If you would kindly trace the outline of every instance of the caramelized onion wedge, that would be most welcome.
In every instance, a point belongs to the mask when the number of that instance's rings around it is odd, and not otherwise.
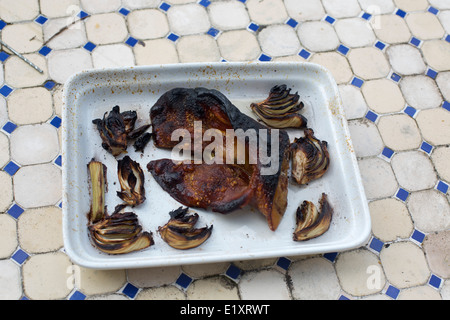
[[[119,182],[122,190],[117,192],[118,197],[124,201],[127,204],[134,207],[144,202],[145,200],[144,175],[139,163],[132,160],[129,156],[125,156],[123,159],[118,161],[118,174]]]
[[[94,224],[90,225],[88,228],[93,244],[101,251],[110,254],[123,254],[144,249],[154,244],[153,238],[151,233],[143,231],[136,214],[132,212],[127,212],[123,213],[115,213]]]
[[[321,199],[319,200],[320,210],[319,215],[315,206],[311,202],[305,201],[297,211],[297,226],[294,232],[294,236],[293,237],[294,241],[304,241],[312,239],[318,237],[322,235],[329,229],[333,213],[333,209],[329,203],[327,195],[323,192]]]
[[[327,172],[330,164],[330,159],[328,149],[328,143],[325,141],[321,141],[316,138],[312,129],[305,129],[304,134],[306,135],[300,139],[296,138],[291,145],[292,171],[292,175],[296,182],[302,185],[306,184],[313,180],[320,178]]]
[[[302,115],[296,113],[286,114],[287,115],[282,114],[279,116],[273,116],[265,115],[260,109],[256,108],[251,108],[263,122],[269,126],[276,128],[301,128],[305,127],[307,123],[307,119]]]
[[[91,202],[91,207],[88,216],[90,223],[94,223],[104,218],[105,212],[105,202],[106,180],[106,175],[107,169],[105,165],[98,161],[91,160],[88,166],[89,175],[90,175],[92,199]]]
[[[261,102],[251,104],[251,108],[262,121],[268,125],[275,128],[302,128],[307,126],[307,118],[297,113],[305,107],[302,101],[301,103],[298,93],[292,94],[290,93],[291,89],[288,89],[286,85],[278,85],[271,88],[268,99]]]
[[[197,214],[188,215],[188,208],[184,208],[180,207],[180,208],[169,213],[171,217],[168,223],[163,226],[158,228],[158,231],[162,239],[170,246],[176,249],[183,250],[191,249],[199,246],[205,242],[211,235],[213,226],[196,229],[194,227],[199,218]]]

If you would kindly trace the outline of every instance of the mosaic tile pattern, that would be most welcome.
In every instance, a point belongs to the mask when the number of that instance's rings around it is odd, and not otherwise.
[[[0,0],[0,37],[44,71],[41,75],[5,48],[0,48],[0,268],[0,299],[63,299],[74,300],[97,299],[328,299],[335,300],[364,299],[450,299],[450,267],[448,263],[450,215],[450,6],[449,0],[199,0]],[[372,236],[365,246],[351,251],[308,256],[153,269],[102,271],[85,269],[73,264],[65,254],[61,234],[61,147],[60,137],[62,85],[72,73],[91,68],[208,61],[259,61],[307,61],[321,64],[331,71],[340,89],[373,220]]]

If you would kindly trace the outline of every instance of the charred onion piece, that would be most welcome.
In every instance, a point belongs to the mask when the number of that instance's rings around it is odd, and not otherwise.
[[[105,113],[102,119],[96,119],[91,121],[96,125],[102,139],[102,147],[114,156],[117,156],[126,152],[129,140],[134,140],[140,137],[151,125],[144,125],[136,129],[135,126],[137,119],[137,111],[127,111],[120,113],[120,106],[116,106],[108,113],[110,114]]]
[[[296,227],[293,237],[294,241],[304,241],[318,237],[324,234],[329,229],[333,213],[333,210],[328,201],[328,196],[324,193],[319,201],[320,207],[320,213],[314,204],[308,201],[304,201],[298,209],[296,213]]]
[[[151,139],[152,137],[152,133],[145,133],[137,139],[136,140],[133,146],[134,146],[136,152],[143,152],[146,146]]]
[[[89,226],[88,228],[92,241],[97,248],[103,252],[114,255],[119,254],[123,254],[144,249],[154,244],[153,238],[151,233],[143,231],[141,226],[138,221],[137,215],[132,212],[118,213],[120,212],[111,215],[96,223]]]
[[[287,85],[278,85],[273,87],[270,91],[269,97],[265,100],[259,103],[252,103],[251,108],[263,122],[272,127],[279,128],[302,128],[306,126],[307,120],[304,116],[298,113],[304,106],[303,102],[300,102],[298,93],[292,94],[290,93],[291,89],[287,89]]]
[[[306,184],[311,181],[320,178],[325,174],[329,167],[330,161],[327,142],[318,140],[314,135],[314,131],[306,128],[304,132],[305,136],[301,138],[296,138],[291,145],[292,161],[293,166],[292,169],[292,175],[296,182],[302,185]]]
[[[188,208],[184,208],[180,207],[180,208],[169,213],[171,217],[167,224],[157,229],[160,234],[162,239],[170,246],[176,249],[185,250],[197,247],[204,243],[210,236],[212,232],[213,226],[196,229],[194,227],[198,220],[198,214],[195,213],[190,215],[188,213]]]
[[[144,175],[139,163],[132,160],[129,156],[125,156],[123,159],[118,161],[118,174],[119,182],[122,190],[117,192],[118,197],[124,201],[127,204],[134,207],[144,202],[145,200]]]
[[[107,169],[105,165],[98,161],[92,160],[88,165],[88,169],[90,177],[91,183],[91,188],[92,198],[90,211],[88,217],[90,223],[94,223],[100,220],[102,220],[105,214],[105,202],[106,180],[106,175]]]

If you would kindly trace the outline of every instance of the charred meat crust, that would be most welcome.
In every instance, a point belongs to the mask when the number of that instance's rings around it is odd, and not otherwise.
[[[151,109],[150,116],[153,129],[155,147],[166,148],[174,148],[179,141],[171,141],[172,132],[176,129],[187,129],[193,138],[194,121],[202,121],[203,130],[214,128],[224,131],[228,129],[241,129],[245,132],[250,129],[255,130],[258,138],[258,143],[265,140],[268,155],[272,154],[271,145],[273,130],[261,124],[255,120],[245,115],[236,107],[219,91],[200,87],[195,89],[181,88],[175,88],[162,95]],[[252,186],[256,199],[251,199],[256,206],[268,219],[270,229],[275,230],[279,224],[270,222],[273,208],[277,205],[273,203],[281,179],[283,180],[288,168],[284,165],[289,154],[289,147],[290,143],[288,135],[284,130],[279,130],[278,143],[278,161],[279,165],[275,174],[271,175],[260,175],[263,164],[259,163],[254,170],[258,171],[253,178]],[[267,133],[267,139],[260,139],[260,129],[265,129]],[[278,209],[278,214],[284,214],[287,205],[282,204]],[[234,210],[239,204],[230,201],[228,211]],[[155,173],[155,163],[151,163],[148,168],[151,172]],[[246,205],[246,200],[241,202]],[[157,174],[153,174],[156,179]],[[176,176],[175,172],[172,178]]]

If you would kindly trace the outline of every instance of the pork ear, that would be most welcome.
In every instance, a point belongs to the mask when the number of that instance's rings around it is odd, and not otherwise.
[[[259,150],[261,146],[259,141],[267,141],[266,149],[271,162],[261,161],[260,156],[254,165],[244,164],[244,169],[251,172],[248,186],[251,191],[246,196],[251,195],[251,204],[257,208],[266,218],[270,229],[275,232],[287,207],[287,190],[289,162],[289,147],[290,143],[288,135],[284,130],[271,129],[244,114],[227,99],[220,91],[203,88],[190,89],[186,88],[175,88],[162,95],[150,110],[150,117],[153,128],[155,146],[162,148],[174,148],[179,141],[171,141],[172,132],[178,129],[184,129],[191,133],[192,142],[194,142],[194,121],[202,121],[203,130],[214,129],[222,131],[225,138],[227,129],[241,129],[245,132],[250,129],[256,132]],[[231,198],[229,207],[234,210],[240,207]],[[157,179],[157,173],[150,170],[159,184],[164,184],[162,179]],[[249,202],[247,198],[241,202],[241,208]],[[174,197],[173,189],[165,190]],[[221,188],[226,188],[231,186],[222,183]],[[272,170],[267,171],[269,165]],[[275,139],[275,144],[271,143]]]

